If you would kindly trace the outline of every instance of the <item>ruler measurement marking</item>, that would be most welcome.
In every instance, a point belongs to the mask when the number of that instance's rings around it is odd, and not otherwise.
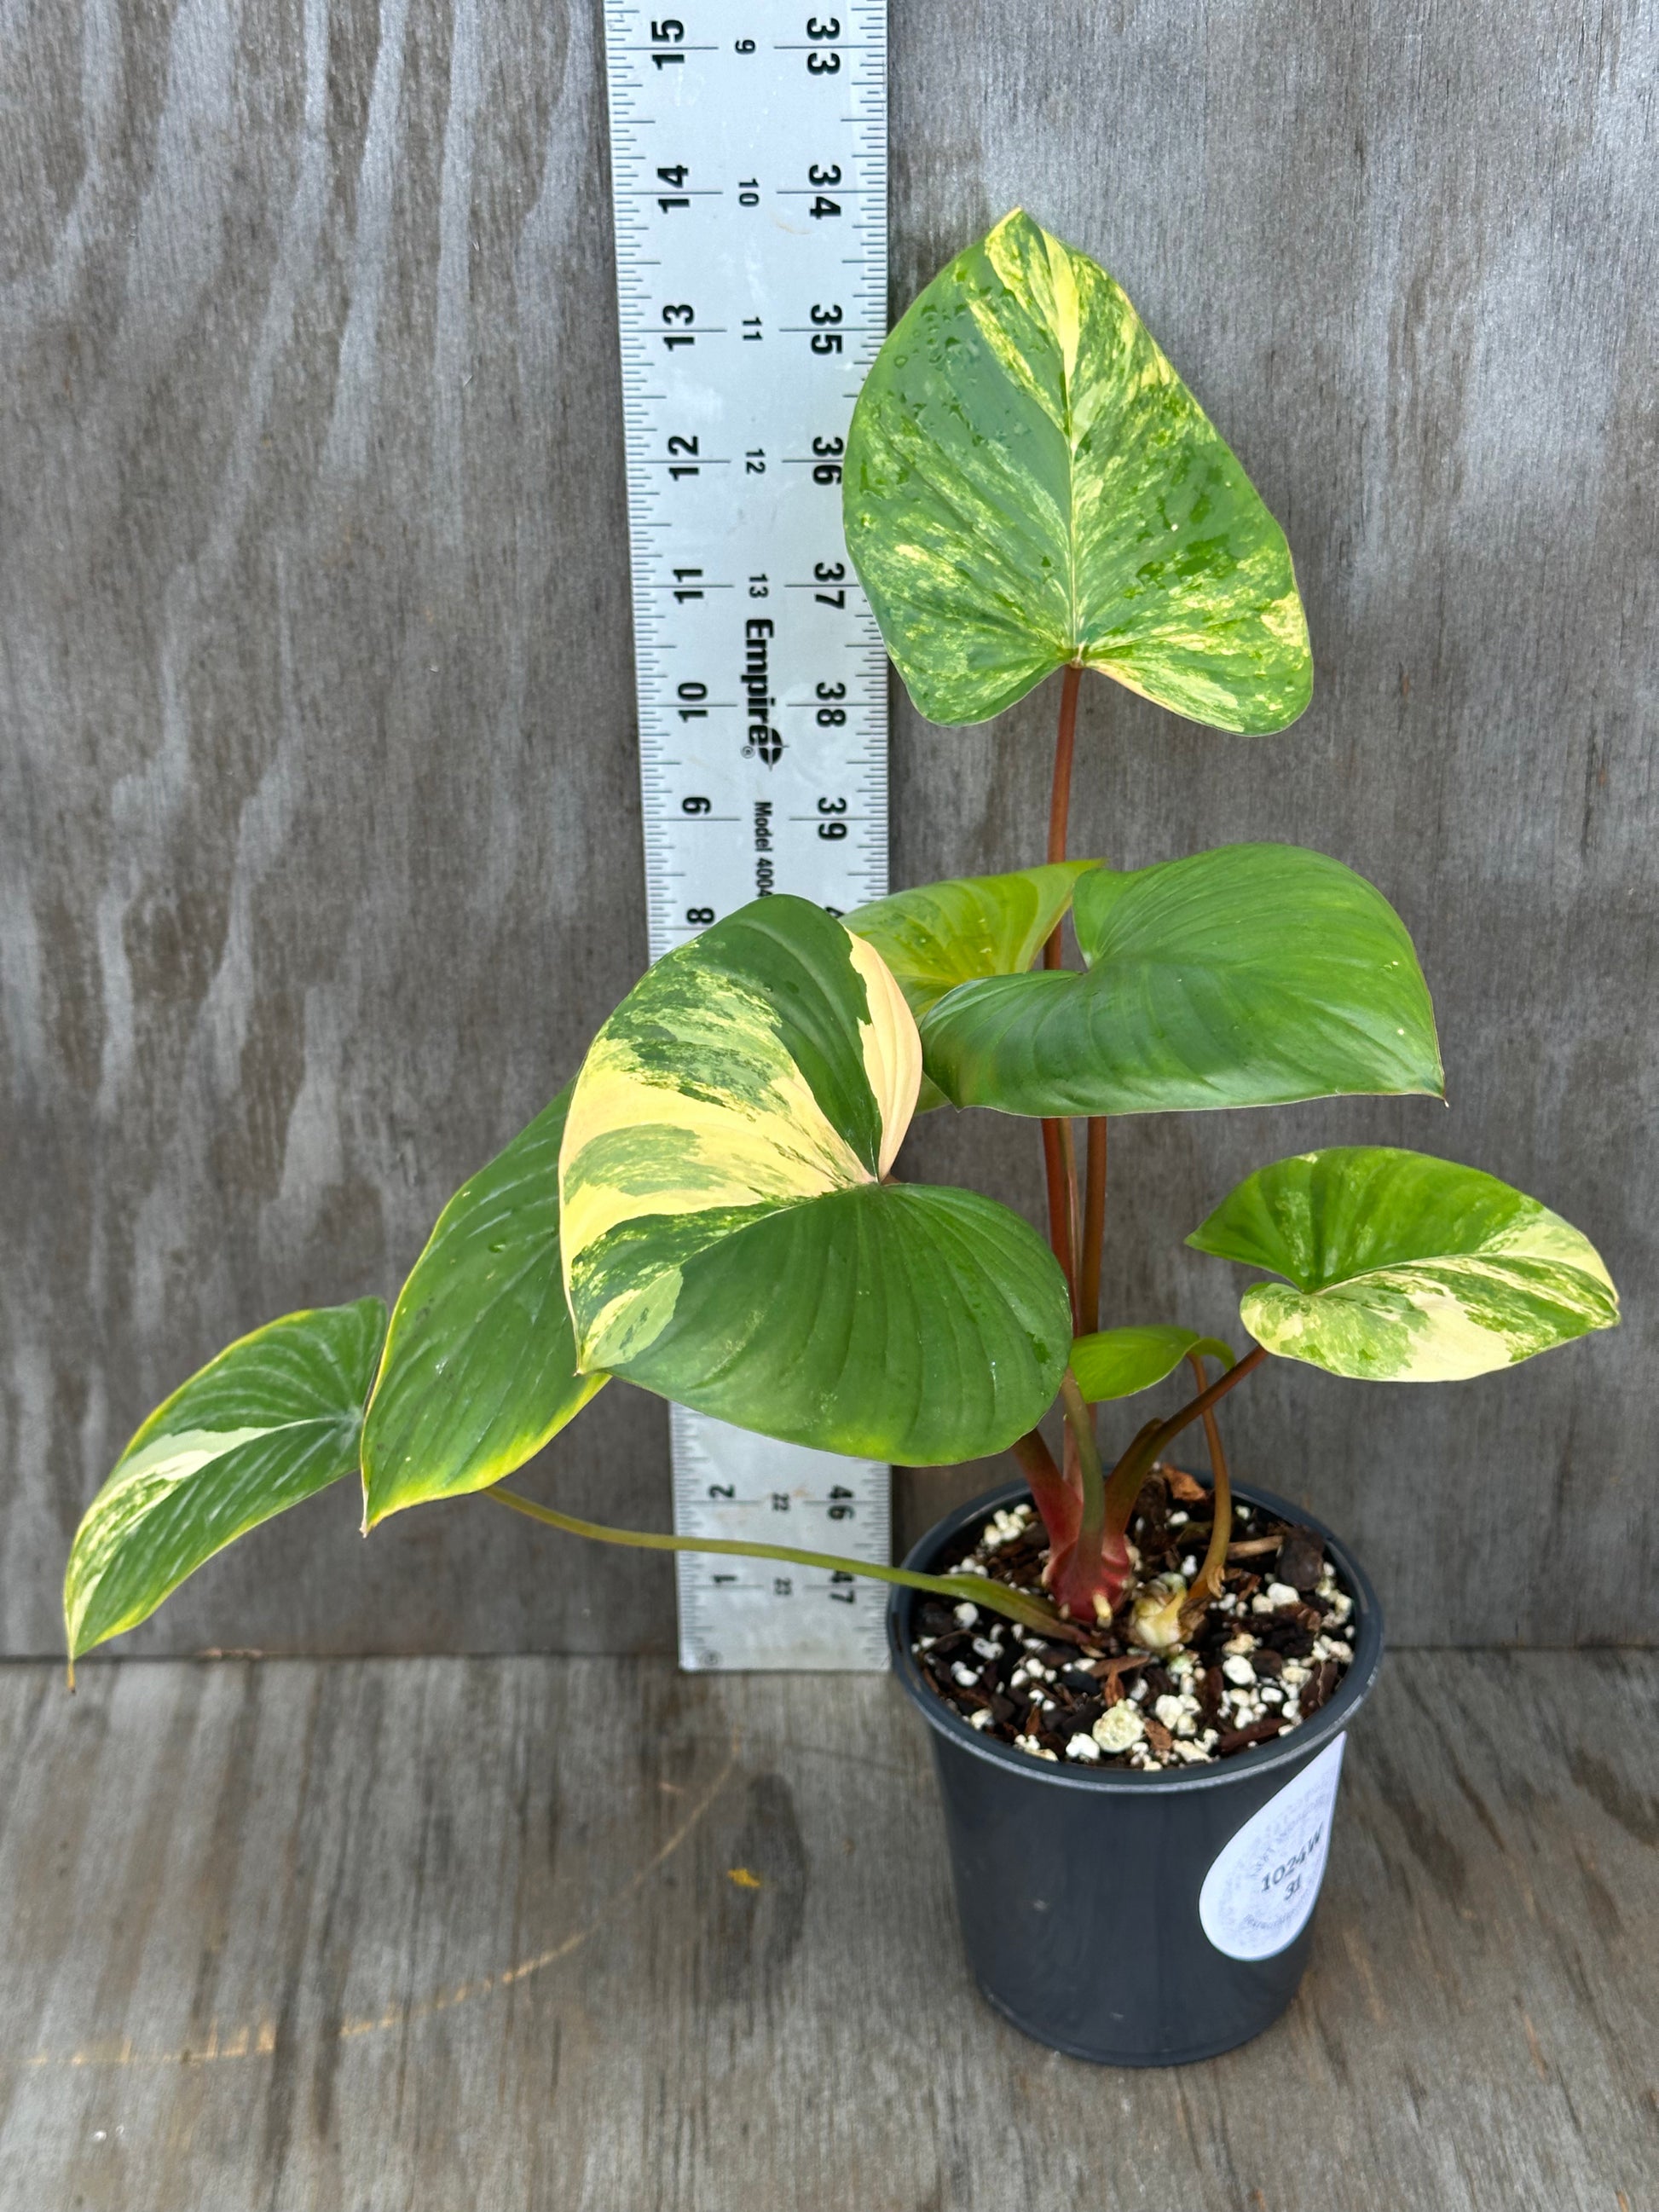
[[[757,41],[737,0],[690,0],[672,20],[614,0],[605,9],[650,951],[654,957],[764,890],[793,890],[840,912],[886,890],[886,664],[878,634],[843,552],[838,504],[839,458],[854,395],[840,380],[875,358],[885,319],[885,6],[860,0],[842,9],[852,40]],[[801,1548],[886,1559],[889,1470],[772,1443],[673,1408],[675,1526],[686,1532],[788,1535]],[[678,1555],[682,1660],[689,1667],[884,1664],[883,1592],[847,1573]],[[829,337],[838,344],[781,348],[781,338]],[[842,320],[799,320],[833,304]]]

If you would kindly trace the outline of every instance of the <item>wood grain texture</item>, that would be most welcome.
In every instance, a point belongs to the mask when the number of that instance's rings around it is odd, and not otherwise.
[[[1659,2045],[1659,1805],[1648,1750],[1659,1715],[1659,1662],[1644,1654],[1397,1656],[1352,1733],[1310,1972],[1288,2015],[1253,2046],[1179,2072],[1106,2072],[1043,2052],[982,2006],[962,1966],[921,1727],[890,1681],[680,1678],[663,1662],[526,1659],[88,1666],[74,1702],[44,1666],[0,1669],[0,1742],[9,1781],[0,1836],[0,2206],[352,2212],[507,2205],[563,2212],[986,2212],[1084,2203],[1107,2212],[1301,2212],[1318,2205],[1430,2212],[1651,2212],[1659,2156],[1653,2057]]]
[[[449,1192],[551,1095],[645,955],[598,0],[297,0],[270,5],[83,3],[15,9],[0,55],[0,988],[3,992],[0,1650],[52,1650],[60,1566],[76,1518],[141,1413],[229,1335],[296,1304],[392,1290]],[[1651,1640],[1659,1517],[1640,1381],[1659,1351],[1653,1125],[1659,1105],[1659,796],[1652,768],[1659,204],[1652,191],[1659,27],[1633,0],[1351,0],[1310,13],[1286,0],[982,0],[940,10],[893,0],[894,301],[1016,201],[1111,266],[1285,523],[1310,608],[1319,679],[1310,714],[1279,739],[1212,737],[1092,683],[1083,705],[1074,846],[1133,866],[1235,836],[1288,837],[1328,849],[1382,884],[1417,934],[1443,1021],[1453,1113],[1420,1101],[1119,1125],[1107,1278],[1109,1318],[1229,1324],[1231,1271],[1178,1243],[1240,1171],[1312,1140],[1394,1139],[1466,1158],[1540,1194],[1595,1237],[1627,1295],[1626,1328],[1505,1378],[1388,1396],[1297,1370],[1261,1381],[1231,1423],[1243,1469],[1312,1503],[1360,1546],[1403,1640]],[[134,1650],[668,1649],[668,1573],[534,1546],[483,1505],[430,1508],[356,1546],[343,1494],[258,1534],[178,1595]],[[896,883],[1032,859],[1041,841],[1051,701],[1038,696],[988,732],[931,730],[900,704],[893,744]],[[612,1389],[553,1453],[562,1503],[643,1524],[667,1518],[665,1425],[655,1404]],[[1040,1216],[1032,1134],[985,1116],[933,1116],[911,1149],[909,1172],[982,1182]],[[911,1534],[979,1473],[902,1482],[900,1527]]]

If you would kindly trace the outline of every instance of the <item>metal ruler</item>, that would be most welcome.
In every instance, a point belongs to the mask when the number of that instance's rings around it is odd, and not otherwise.
[[[605,21],[650,949],[653,959],[760,895],[792,891],[840,913],[886,891],[886,658],[846,553],[841,523],[841,461],[854,396],[886,330],[886,0],[664,0],[643,8],[607,0]],[[672,1419],[676,1528],[681,1532],[764,1540],[885,1561],[890,1549],[888,1468],[777,1443],[676,1407]],[[683,1553],[678,1559],[682,1665],[692,1669],[884,1666],[881,1586],[773,1563]]]

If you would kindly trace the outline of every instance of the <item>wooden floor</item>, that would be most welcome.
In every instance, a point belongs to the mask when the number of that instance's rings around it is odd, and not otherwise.
[[[988,2013],[959,1962],[921,1729],[885,1680],[684,1679],[656,1662],[517,1659],[88,1666],[73,1700],[46,1667],[0,1668],[0,2204],[8,2212],[242,2212],[243,2208],[593,2212],[1026,2212],[1138,2206],[1153,2212],[1654,2212],[1659,2200],[1659,1654],[1462,1655],[1450,1683],[1431,1655],[1395,1656],[1352,1742],[1312,1970],[1291,2015],[1254,2047],[1179,2073],[1108,2073],[1045,2053]]]

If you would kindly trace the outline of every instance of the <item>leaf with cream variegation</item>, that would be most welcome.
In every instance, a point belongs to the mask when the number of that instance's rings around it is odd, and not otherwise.
[[[1053,1400],[1071,1341],[1066,1291],[1054,1257],[1023,1220],[978,1194],[884,1182],[913,1113],[921,1067],[916,1028],[897,984],[876,951],[806,901],[779,896],[756,902],[660,959],[599,1031],[574,1089],[561,1157],[562,1257],[581,1370],[614,1372],[689,1407],[792,1442],[916,1464],[947,1462],[999,1450],[1033,1425]]]
[[[579,1374],[562,1279],[557,1164],[572,1086],[568,1087],[449,1200],[397,1300],[364,1427],[363,1461],[366,1528],[410,1504],[489,1487],[520,1467],[573,1419],[603,1385],[604,1376]]]
[[[1017,210],[951,263],[919,296],[884,344],[855,406],[844,467],[843,505],[846,540],[892,657],[921,714],[946,725],[988,720],[1066,663],[1081,663],[1193,720],[1237,732],[1276,732],[1307,707],[1313,679],[1306,625],[1285,537],[1237,462],[1107,271]]]
[[[174,1392],[139,1428],[86,1513],[75,1536],[65,1577],[64,1607],[70,1659],[143,1620],[187,1577],[233,1540],[357,1469],[362,1413],[387,1320],[382,1302],[369,1297],[347,1305],[290,1314],[234,1342]]]
[[[945,993],[970,980],[1026,972],[1067,910],[1078,880],[1098,864],[1086,860],[1047,865],[994,876],[944,880],[899,892],[854,909],[844,917],[848,929],[876,948],[898,982],[918,1021]]]
[[[1187,1241],[1199,1249],[1281,1274],[1292,1285],[1257,1284],[1244,1292],[1240,1316],[1252,1336],[1269,1351],[1358,1379],[1419,1382],[1469,1378],[1515,1363],[1619,1321],[1618,1297],[1601,1257],[1581,1232],[1540,1203],[1480,1170],[1412,1152],[1382,1147],[1337,1147],[1286,1158],[1248,1177]]]

